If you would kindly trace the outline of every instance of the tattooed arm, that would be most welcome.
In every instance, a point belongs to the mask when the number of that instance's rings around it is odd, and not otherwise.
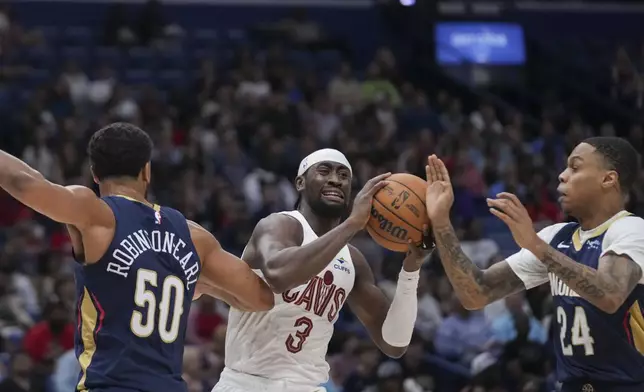
[[[552,247],[543,241],[534,250],[535,255],[547,266],[548,270],[556,275],[569,287],[582,297],[603,311],[609,313],[615,313],[625,301],[642,277],[642,270],[639,265],[627,256],[621,256],[611,252],[600,258],[597,270],[578,263]]]
[[[628,297],[636,285],[642,282],[642,266],[644,262],[644,220],[638,217],[624,217],[612,223],[606,233],[602,242],[602,253],[596,270],[582,265],[576,262],[550,246],[546,243],[538,243],[533,252],[551,272],[555,274],[580,296],[607,313],[615,313]]]
[[[433,231],[437,248],[443,265],[447,275],[454,288],[456,294],[464,307],[471,310],[480,309],[488,304],[525,288],[524,283],[505,260],[492,266],[485,270],[480,270],[463,252],[456,234],[450,223],[439,227],[434,226]]]

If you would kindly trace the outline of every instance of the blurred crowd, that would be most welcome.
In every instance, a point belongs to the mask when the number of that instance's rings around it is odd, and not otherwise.
[[[0,9],[0,104],[2,115],[1,148],[20,157],[55,183],[93,185],[84,149],[93,131],[113,121],[129,121],[142,127],[154,139],[153,182],[148,196],[157,203],[171,205],[212,231],[227,250],[239,255],[258,220],[273,212],[292,209],[296,196],[292,183],[300,159],[317,148],[331,146],[345,152],[354,167],[356,190],[370,177],[386,171],[422,174],[426,155],[436,153],[446,161],[456,189],[454,220],[466,254],[483,269],[512,252],[515,245],[501,223],[488,216],[484,198],[506,190],[520,196],[538,227],[564,219],[556,203],[555,184],[568,152],[587,135],[616,133],[610,123],[593,130],[579,115],[571,118],[555,106],[544,107],[539,129],[527,131],[521,111],[503,111],[486,100],[465,108],[460,97],[447,91],[424,91],[405,78],[405,66],[387,46],[379,49],[365,68],[354,68],[349,49],[299,12],[289,19],[256,28],[258,32],[281,39],[260,45],[235,44],[234,33],[223,56],[204,56],[186,43],[191,31],[164,18],[159,4],[151,1],[138,18],[128,17],[117,5],[93,34],[102,53],[124,53],[119,59],[145,61],[145,51],[191,53],[191,58],[163,57],[176,66],[150,75],[144,62],[132,68],[115,61],[84,63],[78,52],[44,70],[20,54],[51,51],[50,30],[24,28],[6,5]],[[418,292],[419,304],[416,334],[406,356],[394,362],[383,357],[348,310],[343,310],[329,349],[331,375],[328,392],[397,392],[452,391],[477,392],[550,391],[554,384],[550,347],[550,294],[547,285],[494,303],[480,311],[466,311],[455,297],[436,256],[423,271]],[[0,353],[0,391],[59,392],[74,390],[79,369],[73,353],[75,295],[70,244],[64,228],[23,207],[4,192],[0,194]],[[211,298],[201,298],[191,309],[184,377],[193,392],[210,391],[223,367],[227,306]],[[386,252],[363,234],[353,241],[370,262],[383,291],[391,298],[403,255]],[[613,69],[614,98],[625,105],[642,106],[641,68],[620,50]],[[644,213],[644,171],[630,199],[632,212]],[[641,123],[629,129],[631,142],[642,152],[644,147]],[[303,56],[314,60],[312,66],[303,67]],[[177,61],[184,69],[176,76]],[[199,40],[209,39],[202,30]]]

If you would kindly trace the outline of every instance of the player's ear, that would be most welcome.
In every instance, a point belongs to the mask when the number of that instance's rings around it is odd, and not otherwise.
[[[92,165],[90,165],[90,170],[93,180],[95,184],[99,184],[99,180],[95,174],[94,173],[94,169]]]
[[[303,190],[305,188],[304,183],[304,177],[302,176],[297,176],[295,180],[295,185],[296,189],[298,192]]]
[[[606,188],[606,189],[617,186],[619,181],[618,175],[616,171],[612,170],[606,172],[603,179],[602,183],[602,187]]]
[[[147,162],[144,167],[141,174],[142,176],[142,180],[147,183],[150,183],[151,181],[151,162]]]

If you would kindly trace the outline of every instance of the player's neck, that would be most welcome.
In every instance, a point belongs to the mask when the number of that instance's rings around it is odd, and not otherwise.
[[[323,218],[316,214],[306,203],[302,203],[298,210],[302,214],[309,224],[314,232],[319,236],[323,235],[331,230],[337,226],[340,222],[340,218]]]
[[[620,200],[601,203],[597,206],[593,206],[585,216],[580,216],[576,217],[580,225],[582,230],[591,230],[598,227],[621,211],[625,209],[624,203]]]
[[[145,184],[138,184],[138,181],[122,180],[108,180],[100,183],[99,186],[99,191],[101,196],[124,196],[146,204],[148,203],[145,197]]]

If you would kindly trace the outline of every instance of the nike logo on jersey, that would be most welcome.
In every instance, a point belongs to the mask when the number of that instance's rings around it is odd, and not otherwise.
[[[557,246],[558,249],[563,249],[570,248],[570,245],[565,244],[563,240],[562,242],[560,242]]]

